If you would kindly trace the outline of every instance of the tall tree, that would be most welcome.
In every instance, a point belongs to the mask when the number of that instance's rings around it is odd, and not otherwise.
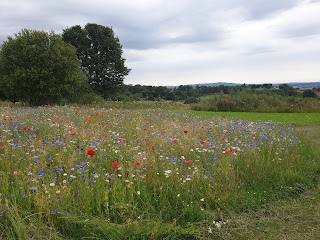
[[[111,28],[95,24],[87,24],[83,29],[78,25],[68,28],[63,31],[63,40],[70,43],[77,48],[77,55],[81,63],[83,71],[87,74],[89,83],[95,91],[105,98],[108,98],[118,91],[123,82],[125,76],[129,74],[130,70],[125,65],[125,60],[122,56],[122,47],[117,36],[116,38],[113,31]]]
[[[26,102],[32,105],[40,105],[48,103],[57,103],[63,98],[69,94],[83,83],[84,75],[80,68],[80,63],[76,55],[76,49],[71,45],[63,41],[60,35],[50,32],[50,33],[42,31],[28,30],[24,29],[13,37],[9,36],[7,41],[5,41],[1,47],[0,54],[0,87],[4,92],[9,100],[20,101]]]

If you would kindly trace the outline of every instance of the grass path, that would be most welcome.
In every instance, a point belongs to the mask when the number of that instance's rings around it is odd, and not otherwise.
[[[230,214],[231,219],[228,224],[224,225],[219,231],[215,231],[213,239],[276,239],[280,240],[283,239],[298,240],[302,239],[307,240],[320,239],[320,184],[317,188],[305,193],[298,198],[289,200],[276,202],[263,207],[257,211],[239,214]]]
[[[313,240],[320,239],[320,184],[315,188],[307,191],[300,195],[300,197],[295,199],[288,199],[275,202],[262,206],[259,210],[242,213],[229,213],[229,220],[227,224],[222,224],[222,228],[214,230],[211,239],[222,239],[226,240],[237,239],[259,239],[298,240],[302,239],[307,240]],[[283,114],[239,113],[225,113],[193,112],[197,115],[202,116],[218,116],[220,117],[245,119],[254,121],[261,120],[272,120],[276,122],[289,123],[295,125],[297,131],[301,136],[314,143],[314,146],[319,148],[320,144],[320,116],[318,113],[312,114]]]

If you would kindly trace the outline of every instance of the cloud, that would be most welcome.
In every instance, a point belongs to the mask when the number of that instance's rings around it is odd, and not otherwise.
[[[125,0],[112,1],[98,0],[87,1],[65,0],[48,1],[34,0],[24,1],[20,0],[0,1],[0,42],[24,28],[49,31],[54,30],[60,34],[63,29],[76,25],[83,26],[88,23],[96,23],[113,28],[123,47],[127,65],[132,71],[125,82],[160,85],[174,82],[178,84],[219,81],[247,81],[292,79],[298,76],[307,80],[316,79],[320,74],[315,66],[320,63],[319,29],[320,23],[320,1],[304,0],[230,0],[226,1],[216,0],[137,0],[133,1]]]

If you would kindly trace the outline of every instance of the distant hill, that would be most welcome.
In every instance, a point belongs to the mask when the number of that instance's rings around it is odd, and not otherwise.
[[[312,82],[306,83],[298,82],[296,83],[288,83],[288,85],[294,88],[303,89],[309,89],[316,88],[320,88],[320,82]],[[276,84],[273,85],[276,86]]]
[[[320,88],[320,82],[307,82],[309,83],[301,82],[293,82],[291,83],[272,83],[273,87],[277,87],[282,84],[287,84],[292,87],[295,88],[301,89],[305,89]],[[217,82],[215,83],[207,83],[191,84],[187,84],[187,85],[195,87],[198,86],[208,86],[212,87],[224,85],[225,86],[239,86],[244,84],[231,83],[225,82]],[[172,88],[179,87],[177,86],[167,86],[165,87]],[[246,84],[248,86],[253,84]],[[261,84],[256,84],[259,85]]]
[[[200,86],[200,87],[202,86],[206,86],[210,87],[208,86],[212,87],[224,85],[225,86],[239,86],[244,84],[231,83],[225,82],[218,82],[214,83],[207,83],[191,84],[185,84],[193,87]],[[177,86],[167,86],[165,87],[172,88],[179,87]]]
[[[193,86],[222,86],[220,85],[229,86],[238,86],[243,84],[230,83],[226,82],[218,82],[216,83],[211,83],[195,84],[190,85]]]

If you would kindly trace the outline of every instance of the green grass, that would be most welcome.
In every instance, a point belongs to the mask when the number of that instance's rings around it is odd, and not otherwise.
[[[247,120],[258,122],[259,121],[273,121],[279,123],[288,124],[292,124],[295,126],[303,126],[313,124],[320,124],[320,113],[268,113],[246,112],[217,112],[197,111],[190,111],[195,115],[203,117],[212,117],[233,118]]]
[[[56,107],[49,108],[2,107],[0,125],[3,134],[0,143],[1,166],[0,171],[0,239],[44,239],[49,236],[53,239],[79,239],[84,237],[98,239],[210,239],[223,236],[240,236],[232,232],[240,223],[236,220],[246,217],[245,212],[259,215],[261,206],[270,206],[283,200],[292,201],[316,186],[319,181],[320,170],[319,149],[313,143],[297,138],[295,129],[288,125],[274,124],[276,114],[268,114],[267,122],[259,121],[255,122],[241,121],[239,115],[215,115],[218,113],[202,113],[201,117],[189,113],[156,109],[142,110],[130,110],[123,108],[90,106]],[[292,122],[292,115],[281,115],[285,122],[302,126],[301,120]],[[299,127],[299,131],[307,138],[314,138],[318,135],[307,135],[304,128]],[[241,114],[252,121],[260,114]],[[223,227],[218,230],[214,222],[221,222]],[[318,129],[316,125],[307,125],[314,132]],[[91,157],[87,154],[90,149],[96,153]],[[317,118],[312,114],[305,114],[304,117]],[[140,108],[134,104],[131,109]],[[118,161],[120,166],[112,167]]]

